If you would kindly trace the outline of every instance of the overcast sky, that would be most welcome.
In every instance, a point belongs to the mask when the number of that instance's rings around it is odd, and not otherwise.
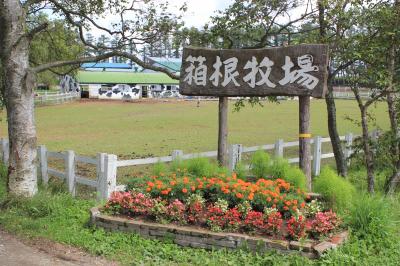
[[[178,7],[182,6],[186,1],[188,9],[183,18],[187,27],[193,26],[198,28],[202,26],[210,20],[210,16],[214,15],[216,10],[223,10],[231,4],[234,0],[169,0],[171,7],[174,11]]]

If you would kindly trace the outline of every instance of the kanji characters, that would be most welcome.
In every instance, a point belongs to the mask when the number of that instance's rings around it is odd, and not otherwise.
[[[271,87],[273,88],[277,86],[269,80],[269,76],[272,70],[272,66],[274,65],[274,62],[267,57],[264,57],[264,58],[258,66],[258,64],[257,59],[253,56],[251,61],[249,60],[244,67],[244,69],[251,69],[251,70],[243,79],[251,88],[255,88],[255,84],[259,86],[265,84],[270,87]],[[258,72],[261,76],[261,79],[257,81],[256,80]],[[267,67],[265,71],[262,70],[263,67]]]
[[[238,63],[238,58],[234,57],[227,58],[226,60],[222,61],[220,56],[217,56],[213,65],[213,71],[207,80],[207,71],[206,58],[202,56],[194,57],[190,55],[184,60],[190,63],[185,72],[184,81],[191,85],[193,84],[201,86],[206,86],[209,79],[214,87],[220,86],[225,87],[231,83],[235,86],[240,86],[239,81],[239,73],[237,69]],[[297,64],[300,69],[293,69],[295,65],[289,56],[285,56],[285,62],[282,68],[284,72],[284,77],[278,82],[282,86],[293,83],[299,84],[310,90],[314,89],[320,80],[312,75],[308,72],[315,72],[319,71],[319,66],[313,66],[313,55],[307,54],[297,57]],[[275,88],[277,84],[270,80],[272,69],[275,63],[267,57],[263,58],[259,64],[256,56],[252,56],[251,60],[247,61],[243,68],[245,70],[251,70],[241,80],[246,83],[252,88],[259,86],[265,85],[270,88]]]
[[[301,69],[290,71],[294,65],[289,56],[285,56],[285,63],[282,67],[285,74],[284,78],[279,81],[279,85],[284,85],[295,82],[304,86],[311,91],[318,84],[319,80],[315,77],[307,73],[310,72],[315,72],[319,70],[318,66],[312,66],[313,60],[313,55],[308,54],[297,57],[297,61],[300,68]]]
[[[204,63],[206,60],[206,58],[202,56],[196,57],[188,56],[185,61],[190,62],[189,68],[188,66],[185,70],[187,74],[184,79],[187,83],[191,85],[193,81],[197,85],[205,86],[206,85],[207,67]],[[199,63],[198,64],[197,67],[195,66],[195,62]]]
[[[211,81],[214,86],[218,86],[221,77],[223,77],[223,80],[221,84],[224,87],[232,81],[235,86],[239,86],[239,84],[235,79],[239,74],[237,70],[236,71],[238,60],[236,57],[232,57],[222,62],[219,56],[217,56],[216,59],[216,63],[213,65],[214,71],[210,78]],[[224,75],[222,75],[221,70],[221,66],[224,65]]]
[[[213,65],[214,70],[215,70],[213,74],[211,75],[210,80],[211,80],[213,85],[216,86],[218,86],[220,78],[223,76],[220,70],[220,68],[222,65],[222,64],[221,60],[219,56],[216,57],[216,61]]]
[[[235,86],[239,86],[239,85],[235,78],[236,77],[239,75],[238,71],[236,71],[238,60],[236,57],[233,57],[228,59],[223,62],[225,71],[224,79],[221,85],[224,87],[232,81],[235,85]]]

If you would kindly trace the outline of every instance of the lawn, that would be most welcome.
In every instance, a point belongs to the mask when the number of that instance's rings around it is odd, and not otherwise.
[[[217,111],[218,105],[217,101],[202,102],[198,108],[196,101],[167,101],[130,103],[126,102],[81,101],[62,105],[41,107],[36,108],[36,118],[39,144],[44,144],[51,150],[56,151],[73,150],[80,154],[87,155],[94,155],[98,152],[112,153],[125,157],[156,155],[166,155],[175,149],[182,149],[185,153],[217,150]],[[265,103],[263,108],[259,106],[253,107],[247,106],[239,112],[233,112],[233,101],[230,105],[229,118],[229,143],[240,143],[246,146],[274,143],[278,138],[282,138],[286,141],[295,141],[298,133],[298,101],[284,101],[279,104],[273,103]],[[359,127],[344,117],[348,116],[353,119],[358,119],[359,113],[355,101],[347,100],[337,100],[337,106],[339,131],[342,135],[348,132],[360,132]],[[311,108],[311,134],[316,135],[328,136],[325,100],[313,100]],[[388,128],[388,122],[385,103],[380,103],[371,109],[377,118],[376,123],[383,128]],[[3,111],[0,127],[0,136],[4,137],[6,133],[5,115]]]

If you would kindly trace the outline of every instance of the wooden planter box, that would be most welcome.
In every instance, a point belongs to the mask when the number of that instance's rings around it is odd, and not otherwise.
[[[187,247],[211,249],[224,248],[234,249],[239,248],[248,249],[257,252],[262,252],[270,250],[275,250],[281,253],[295,253],[310,258],[317,258],[327,250],[332,249],[345,242],[348,237],[348,232],[344,231],[335,235],[329,239],[321,242],[310,240],[298,241],[280,240],[257,236],[252,236],[236,233],[224,233],[214,232],[204,229],[200,229],[188,226],[178,226],[171,224],[161,224],[141,221],[101,214],[98,207],[95,207],[90,210],[91,214],[91,222],[92,224],[110,231],[120,231],[134,233],[138,234],[145,238],[164,240],[168,239],[179,245]]]

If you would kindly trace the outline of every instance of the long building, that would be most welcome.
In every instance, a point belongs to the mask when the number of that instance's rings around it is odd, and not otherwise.
[[[88,98],[111,99],[132,99],[157,97],[161,94],[168,93],[173,94],[178,92],[178,88],[179,80],[175,80],[163,73],[157,72],[136,72],[127,64],[103,63],[85,63],[77,73],[76,78],[80,85],[82,91],[88,91]]]

